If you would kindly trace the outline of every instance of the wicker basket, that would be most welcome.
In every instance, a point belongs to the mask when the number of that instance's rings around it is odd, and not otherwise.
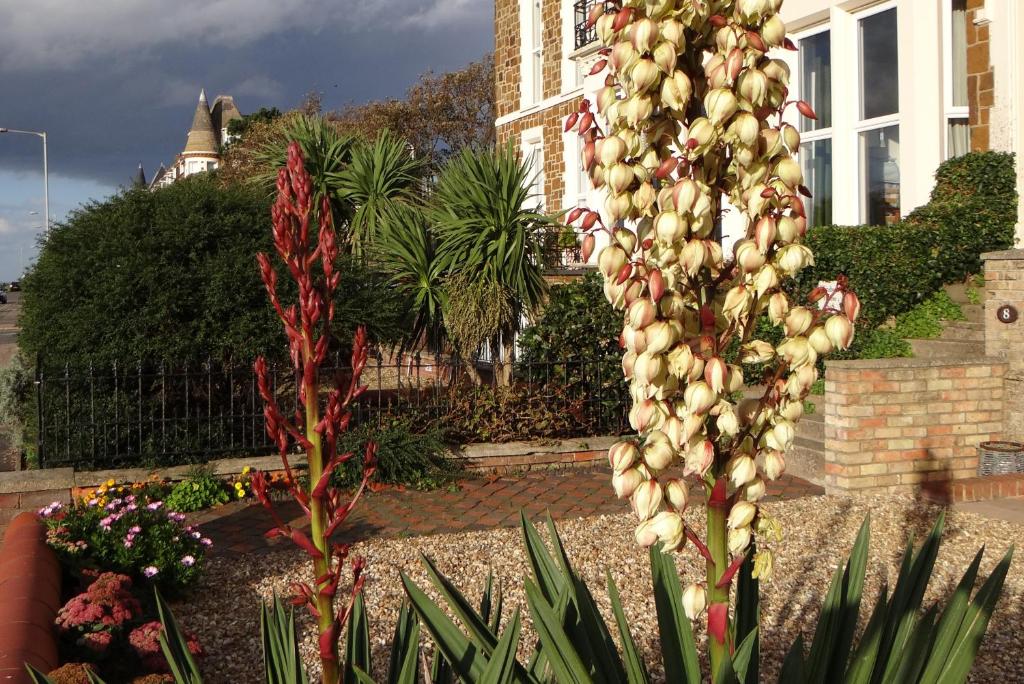
[[[1013,442],[997,441],[983,442],[978,448],[979,459],[978,476],[1010,474],[1024,471],[1024,444]]]

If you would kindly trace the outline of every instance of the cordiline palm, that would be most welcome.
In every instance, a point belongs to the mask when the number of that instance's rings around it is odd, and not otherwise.
[[[520,160],[510,145],[494,151],[465,150],[450,160],[441,174],[432,198],[429,217],[438,242],[437,259],[446,274],[490,281],[509,294],[510,306],[501,331],[506,361],[510,358],[513,340],[525,317],[530,318],[537,312],[545,297],[547,288],[543,275],[543,239],[546,232],[558,223],[536,210],[536,201],[529,190],[531,175],[528,163]],[[499,382],[508,383],[510,370],[505,366],[499,376]]]
[[[328,179],[338,198],[346,202],[353,211],[349,226],[349,232],[353,254],[362,255],[377,237],[383,218],[391,205],[415,199],[420,189],[425,169],[425,161],[415,157],[409,142],[385,129],[373,142],[360,140],[352,148],[350,162],[342,171],[328,173]]]
[[[333,124],[320,116],[298,115],[286,122],[277,138],[265,146],[258,156],[258,161],[267,170],[253,177],[253,182],[265,187],[270,192],[276,192],[275,186],[279,169],[284,168],[287,158],[287,147],[291,141],[297,141],[302,150],[306,168],[310,174],[316,196],[325,196],[330,198],[335,226],[346,226],[351,222],[353,211],[351,205],[338,194],[337,176],[347,168],[352,160],[355,138],[342,132]],[[346,243],[348,236],[344,235]]]
[[[388,203],[378,216],[377,236],[371,251],[373,263],[390,275],[389,282],[409,299],[413,319],[404,348],[415,347],[425,344],[434,349],[439,349],[444,341],[443,315],[446,299],[444,289],[444,269],[436,257],[436,242],[423,214],[415,205],[404,203]]]

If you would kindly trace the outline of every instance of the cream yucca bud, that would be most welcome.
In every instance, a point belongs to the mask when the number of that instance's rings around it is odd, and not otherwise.
[[[684,474],[696,474],[700,477],[704,477],[714,462],[714,444],[709,440],[697,440],[693,447],[687,450],[685,458],[686,464]]]
[[[808,341],[811,346],[819,356],[829,354],[834,350],[834,346],[823,326],[816,326],[808,336]]]
[[[778,421],[773,427],[765,436],[766,444],[772,449],[785,452],[791,448],[795,439],[795,426],[789,421],[783,419]]]
[[[655,218],[654,225],[655,235],[660,242],[667,244],[671,244],[686,237],[686,223],[678,213],[671,211],[663,211]]]
[[[660,430],[652,430],[647,436],[643,451],[643,461],[654,472],[662,471],[671,465],[675,455],[675,448],[666,434]]]
[[[665,360],[663,355],[659,354],[653,354],[649,349],[638,355],[634,364],[633,373],[635,380],[644,385],[650,385],[659,380],[665,371]]]
[[[625,286],[622,284],[616,284],[614,281],[609,279],[604,284],[603,288],[606,299],[612,306],[615,310],[621,310],[625,305]]]
[[[607,112],[608,107],[613,103],[617,101],[617,95],[614,87],[610,86],[604,86],[597,91],[596,96],[596,100],[599,112],[603,114]]]
[[[730,408],[720,412],[716,420],[716,426],[721,434],[728,437],[732,437],[738,434],[740,429],[739,422],[735,412]]]
[[[656,191],[650,182],[642,182],[633,195],[632,200],[635,208],[639,214],[644,215],[649,214],[656,200]]]
[[[743,71],[737,80],[738,91],[742,97],[756,107],[760,106],[764,103],[768,90],[769,85],[767,76],[760,70],[754,68],[750,68]]]
[[[740,527],[742,528],[730,529],[728,533],[728,546],[729,552],[733,555],[737,555],[746,550],[750,543],[752,538],[752,533],[749,527]]]
[[[791,157],[783,157],[776,165],[774,172],[789,188],[796,189],[802,182],[802,175],[799,164],[796,160]]]
[[[673,45],[678,50],[684,49],[686,43],[685,36],[685,26],[680,22],[674,19],[668,19],[661,22],[660,31],[661,37]]]
[[[727,518],[727,524],[730,529],[735,529],[749,526],[757,513],[757,506],[751,502],[741,500],[736,502],[732,507]]]
[[[658,536],[652,527],[651,521],[648,520],[639,524],[635,531],[635,539],[638,545],[646,548],[654,545],[658,540]]]
[[[815,363],[817,359],[817,354],[809,344],[805,337],[795,337],[783,341],[777,348],[778,354],[790,364],[790,366],[796,368],[801,366]]]
[[[788,86],[790,79],[790,69],[787,63],[780,59],[770,59],[762,68],[769,80],[777,82],[784,86]]]
[[[627,311],[627,324],[634,329],[641,330],[648,326],[655,320],[657,312],[655,304],[647,298],[641,298],[631,303]]]
[[[686,617],[692,621],[701,615],[705,609],[706,605],[706,590],[700,584],[692,583],[683,591],[682,598],[682,604]]]
[[[632,168],[624,163],[620,162],[615,164],[609,169],[607,177],[607,182],[613,193],[619,194],[627,190],[634,180],[634,174]]]
[[[786,29],[784,23],[776,13],[768,18],[762,26],[761,31],[761,35],[767,45],[771,47],[778,47],[782,45],[786,36]]]
[[[684,393],[684,401],[688,411],[693,414],[702,415],[708,412],[715,404],[718,398],[716,392],[705,382],[698,381],[688,385]]]
[[[797,153],[799,150],[801,139],[800,134],[794,126],[786,124],[783,127],[781,132],[783,141],[785,142],[787,148],[793,153]]]
[[[795,220],[789,216],[782,216],[778,223],[778,236],[781,241],[786,244],[792,243],[799,239],[800,235],[799,229]]]
[[[694,363],[694,357],[692,351],[688,345],[682,344],[674,348],[668,355],[668,371],[674,376],[678,378],[687,378]]]
[[[790,337],[804,334],[809,329],[813,322],[814,316],[810,310],[803,306],[799,306],[791,309],[787,314],[784,321],[784,326],[785,334]]]
[[[766,477],[770,480],[775,480],[779,478],[785,470],[785,459],[783,455],[780,451],[772,450],[764,451],[764,461],[763,470]]]
[[[621,472],[616,472],[613,474],[612,481],[613,488],[618,499],[630,498],[639,486],[644,480],[643,474],[636,468],[630,468]]]
[[[609,193],[605,200],[605,211],[612,222],[627,218],[632,206],[632,198],[628,192],[624,192],[617,194]]]
[[[638,330],[628,324],[623,328],[622,335],[622,340],[626,349],[638,355],[647,350],[647,344],[646,335],[642,330]]]
[[[627,72],[640,57],[640,53],[634,48],[630,42],[624,41],[620,41],[615,44],[609,57],[609,61],[613,69],[620,74]]]
[[[641,122],[646,120],[650,117],[653,110],[653,104],[651,98],[643,95],[634,95],[625,101],[624,115],[628,124],[635,127]]]
[[[683,442],[683,421],[673,414],[665,419],[660,429],[668,438],[669,442],[673,447],[678,449]]]
[[[637,460],[640,454],[636,444],[630,441],[621,441],[614,444],[609,450],[608,456],[610,465],[615,473],[619,473],[624,471],[632,466]]]
[[[753,22],[759,20],[763,14],[767,12],[769,7],[767,0],[738,0],[735,7],[742,17],[748,21]]]
[[[767,342],[760,340],[754,340],[741,346],[740,351],[740,360],[744,363],[765,363],[772,360],[775,356],[775,348]]]
[[[860,307],[861,306],[858,298],[854,292],[846,292],[843,296],[843,310],[848,319],[852,322],[855,322],[859,315]]]
[[[728,128],[728,131],[731,137],[743,145],[748,146],[752,146],[757,143],[759,130],[759,122],[752,114],[745,112],[739,112],[732,120]]]
[[[698,239],[691,239],[686,244],[681,251],[679,255],[680,263],[686,273],[692,277],[697,275],[704,264],[707,256],[707,248],[704,242]]]
[[[631,504],[634,512],[641,521],[649,520],[655,516],[661,506],[663,494],[660,484],[655,480],[647,480],[640,483],[633,492],[631,498]]]
[[[647,345],[647,353],[656,354],[661,354],[669,350],[674,345],[677,340],[677,331],[669,322],[658,320],[650,324],[645,330]]]
[[[854,328],[851,322],[845,315],[838,314],[830,317],[825,324],[824,331],[828,338],[836,348],[843,350],[848,349],[854,338]]]
[[[796,399],[795,400],[781,403],[778,410],[778,414],[782,417],[793,422],[797,421],[802,417],[804,412],[802,400]],[[797,376],[797,374],[792,374],[791,380]],[[801,371],[809,367],[800,368]],[[798,397],[803,395],[797,395]]]
[[[637,240],[636,234],[630,230],[623,228],[615,229],[614,236],[616,241],[624,250],[628,255],[634,252],[636,246]]]
[[[628,380],[633,378],[633,370],[637,356],[636,352],[629,350],[624,353],[621,364],[624,376]]]
[[[754,241],[750,240],[742,240],[736,246],[736,262],[740,267],[744,273],[753,273],[762,267],[765,263],[766,259],[765,255],[761,253]]]
[[[728,364],[728,371],[725,388],[725,392],[732,393],[737,392],[743,389],[744,383],[742,368],[738,365],[734,364]]]
[[[766,254],[775,241],[777,233],[776,222],[772,217],[766,216],[758,220],[755,225],[754,240],[759,250],[762,254]]]
[[[658,27],[656,23],[648,18],[642,18],[633,22],[630,31],[630,39],[633,46],[636,50],[642,53],[651,51],[654,47],[659,35]]]
[[[704,101],[705,107],[709,120],[715,124],[719,124],[730,118],[738,110],[738,104],[735,96],[730,89],[722,88],[717,88],[712,90],[705,96]]]
[[[688,178],[683,178],[674,185],[672,192],[674,205],[679,212],[689,212],[694,208],[697,200],[701,195],[701,189],[694,181]]]
[[[768,306],[769,318],[773,324],[778,325],[783,323],[788,315],[789,311],[789,301],[784,293],[778,292],[770,296]]]
[[[626,143],[619,136],[611,135],[598,142],[597,155],[601,163],[605,166],[611,167],[621,161],[626,157],[627,149]]]
[[[753,294],[746,286],[741,284],[730,289],[726,294],[723,304],[722,312],[726,319],[733,322],[739,321],[747,316],[753,303]]]
[[[720,394],[725,390],[725,386],[728,369],[724,361],[718,357],[713,357],[706,361],[704,375],[706,381],[708,385],[716,394]]]
[[[766,494],[766,486],[762,478],[756,477],[741,489],[741,494],[742,500],[755,503],[763,498]]]
[[[685,530],[681,516],[676,512],[662,511],[649,521],[650,529],[661,543],[663,551],[673,551],[682,547],[685,542]]]
[[[809,248],[801,244],[789,244],[781,248],[776,255],[775,263],[780,270],[786,274],[791,276],[795,275],[801,270],[807,266],[814,265],[814,260],[813,255]]]
[[[689,501],[689,491],[687,483],[684,480],[673,478],[666,481],[664,488],[664,496],[668,502],[676,511],[681,513],[687,506]]]
[[[615,13],[605,13],[597,19],[595,26],[596,32],[600,41],[605,45],[610,45],[614,40],[616,32],[614,29],[615,17]]]
[[[630,71],[630,77],[636,92],[644,92],[650,89],[651,87],[660,82],[661,76],[659,66],[651,59],[643,58],[636,61]]]
[[[607,278],[614,278],[620,271],[627,262],[628,258],[624,250],[620,246],[611,245],[602,249],[598,256],[598,267],[601,273]]]
[[[663,41],[656,46],[653,52],[653,60],[658,67],[665,75],[670,76],[675,69],[678,60],[677,53],[677,48],[671,43],[667,41]]]
[[[729,461],[726,466],[728,476],[734,487],[741,487],[752,481],[757,474],[755,461],[749,455],[739,454],[732,457]]]

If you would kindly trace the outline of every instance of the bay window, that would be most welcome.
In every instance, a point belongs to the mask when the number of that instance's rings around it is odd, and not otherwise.
[[[859,119],[855,125],[858,137],[860,180],[860,220],[870,225],[885,225],[897,222],[900,217],[899,130],[899,100],[897,10],[892,7],[860,16],[857,21],[860,95]]]

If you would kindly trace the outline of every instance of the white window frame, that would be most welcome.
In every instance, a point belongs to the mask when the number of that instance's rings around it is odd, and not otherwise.
[[[541,212],[547,207],[546,186],[546,177],[544,171],[544,149],[543,126],[537,126],[524,130],[521,134],[520,147],[522,159],[530,162],[530,173],[528,180],[531,189],[535,188],[539,189],[539,193],[534,193],[534,197],[540,199],[535,208]]]
[[[526,108],[540,103],[543,99],[543,0],[519,0],[520,28],[520,108]]]
[[[797,45],[802,41],[823,33],[829,32],[830,53],[830,78],[834,71],[834,66],[831,62],[834,61],[834,52],[831,48],[832,40],[832,28],[830,22],[825,22],[795,33],[792,38]],[[809,131],[800,131],[800,138],[801,146],[811,143],[828,139],[834,148],[834,116],[831,126]],[[790,82],[791,90],[795,95],[795,99],[802,100],[807,98],[800,88],[803,75],[800,66],[800,55],[798,51],[794,58],[795,68],[791,67],[791,74],[796,76]],[[834,151],[833,153],[833,173],[830,181],[834,198],[835,176]],[[798,121],[791,121],[791,123],[799,128]],[[830,84],[830,98],[833,90]],[[834,223],[834,207],[832,218]],[[799,149],[797,155],[799,160]]]
[[[942,85],[945,129],[947,133],[943,140],[943,159],[950,159],[949,140],[948,132],[951,122],[956,119],[969,119],[969,105],[953,105],[953,32],[952,9],[953,0],[942,0],[941,16],[943,36],[943,80]],[[966,36],[964,36],[965,45],[966,49]]]
[[[860,31],[861,21],[869,17],[891,10],[896,10],[898,23],[900,14],[897,0],[890,0],[863,10],[851,13],[854,34],[853,38],[856,49],[855,63],[857,98],[856,116],[852,127],[857,151],[857,177],[858,221],[863,224],[867,224],[867,189],[865,181],[866,165],[862,149],[861,134],[870,131],[895,126],[900,130],[901,118],[898,99],[896,113],[863,120],[864,93],[863,88],[864,64]],[[902,215],[904,207],[904,190],[902,180],[902,160],[898,158],[897,163],[901,169],[900,188],[900,210]],[[900,55],[899,44],[899,37],[897,33],[897,54],[899,60]]]

